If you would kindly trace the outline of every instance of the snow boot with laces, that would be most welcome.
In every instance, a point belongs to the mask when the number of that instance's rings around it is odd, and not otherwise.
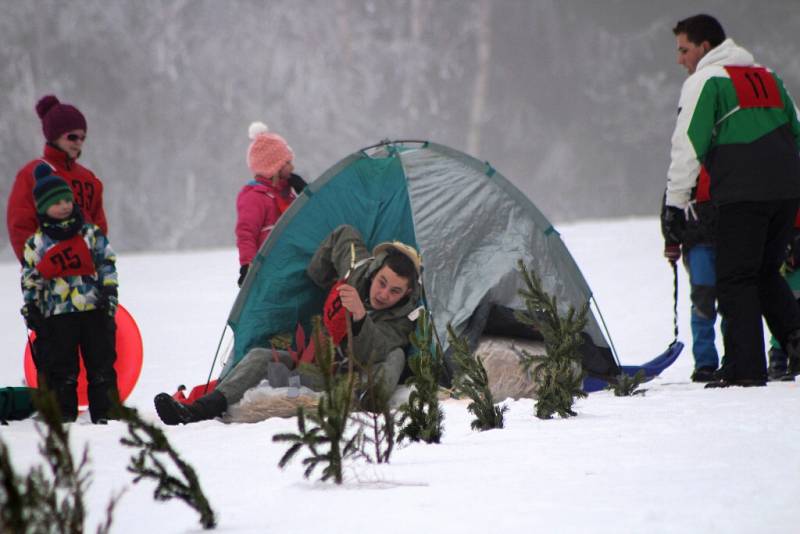
[[[790,381],[794,380],[794,377],[800,374],[800,328],[790,333],[787,337],[785,351],[788,357],[787,369],[785,377],[783,380]]]
[[[221,392],[214,391],[197,399],[193,404],[182,404],[166,393],[160,393],[154,399],[154,403],[157,413],[164,424],[169,425],[187,424],[204,420],[209,420],[220,416],[227,410],[227,400]]]

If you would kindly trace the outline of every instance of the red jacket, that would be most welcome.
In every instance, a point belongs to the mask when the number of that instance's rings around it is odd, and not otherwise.
[[[272,182],[259,176],[244,186],[239,193],[236,200],[237,220],[235,231],[240,265],[250,264],[283,212],[296,197],[287,180],[281,180],[276,188]]]
[[[22,261],[24,243],[38,228],[33,191],[34,180],[33,171],[38,164],[45,162],[55,169],[53,173],[63,178],[72,188],[75,201],[81,208],[86,222],[95,224],[101,228],[103,234],[108,235],[107,222],[103,207],[103,186],[100,180],[89,170],[70,158],[61,150],[47,143],[42,157],[31,161],[18,172],[9,197],[7,209],[7,226],[12,247],[18,259]]]

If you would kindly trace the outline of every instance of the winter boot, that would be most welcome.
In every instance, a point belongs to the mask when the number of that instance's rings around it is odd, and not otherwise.
[[[118,409],[121,404],[118,390],[115,383],[95,379],[95,383],[89,385],[88,390],[90,418],[93,423],[97,423],[104,420],[106,423],[111,419],[118,419]]]
[[[58,402],[61,413],[62,422],[72,422],[76,421],[78,414],[77,383],[77,378],[69,377],[58,383],[54,391],[55,395]],[[52,382],[56,382],[54,379]]]
[[[713,381],[715,378],[716,369],[712,367],[708,366],[704,366],[695,369],[692,374],[691,377],[692,382],[703,383],[707,383]]]
[[[792,376],[787,373],[788,369],[788,356],[781,348],[773,347],[768,351],[768,379],[771,381],[780,381],[791,380]]]
[[[703,387],[706,389],[725,388],[734,386],[743,387],[763,387],[767,385],[766,380],[760,379],[751,379],[747,378],[739,379],[730,379],[722,378],[722,379],[710,381]]]
[[[790,381],[800,373],[800,329],[798,329],[789,334],[785,346],[785,352],[787,353],[788,359],[787,371],[785,380]]]
[[[214,391],[199,398],[192,404],[182,404],[166,393],[160,393],[154,399],[155,408],[161,420],[167,425],[187,424],[204,420],[212,419],[222,415],[227,410],[227,400],[221,392]]]

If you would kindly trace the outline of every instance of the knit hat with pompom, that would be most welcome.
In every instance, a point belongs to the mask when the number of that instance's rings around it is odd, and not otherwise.
[[[253,122],[249,128],[249,136],[252,141],[248,149],[247,158],[247,164],[253,175],[260,175],[266,178],[273,178],[282,167],[293,160],[293,151],[287,143],[280,135],[270,132],[265,124],[261,122]]]
[[[37,212],[42,215],[46,214],[48,208],[62,200],[74,201],[72,190],[64,179],[54,174],[52,169],[47,163],[41,163],[35,168],[34,173],[35,181],[33,192]]]
[[[36,110],[37,114],[41,120],[43,133],[48,142],[53,142],[65,133],[75,130],[87,130],[87,125],[86,120],[82,113],[74,106],[67,104],[63,104],[53,95],[47,95],[40,99],[36,106]]]

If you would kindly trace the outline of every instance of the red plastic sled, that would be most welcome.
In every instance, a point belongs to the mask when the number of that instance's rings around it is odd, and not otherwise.
[[[141,335],[138,327],[132,316],[123,306],[119,305],[115,314],[117,359],[114,367],[117,373],[118,388],[121,401],[125,401],[134,388],[139,378],[143,362],[143,347]],[[31,332],[29,341],[26,345],[24,359],[24,367],[26,382],[30,387],[37,388],[37,375],[31,352],[31,344],[35,338],[35,333]],[[88,401],[86,372],[81,357],[80,362],[80,373],[78,379],[78,403],[80,409],[86,409]]]
[[[216,387],[218,380],[211,380],[210,382],[193,387],[188,397],[185,395],[184,391],[186,391],[186,386],[184,385],[179,386],[176,392],[172,396],[174,399],[183,404],[191,404],[199,398],[213,391]]]

